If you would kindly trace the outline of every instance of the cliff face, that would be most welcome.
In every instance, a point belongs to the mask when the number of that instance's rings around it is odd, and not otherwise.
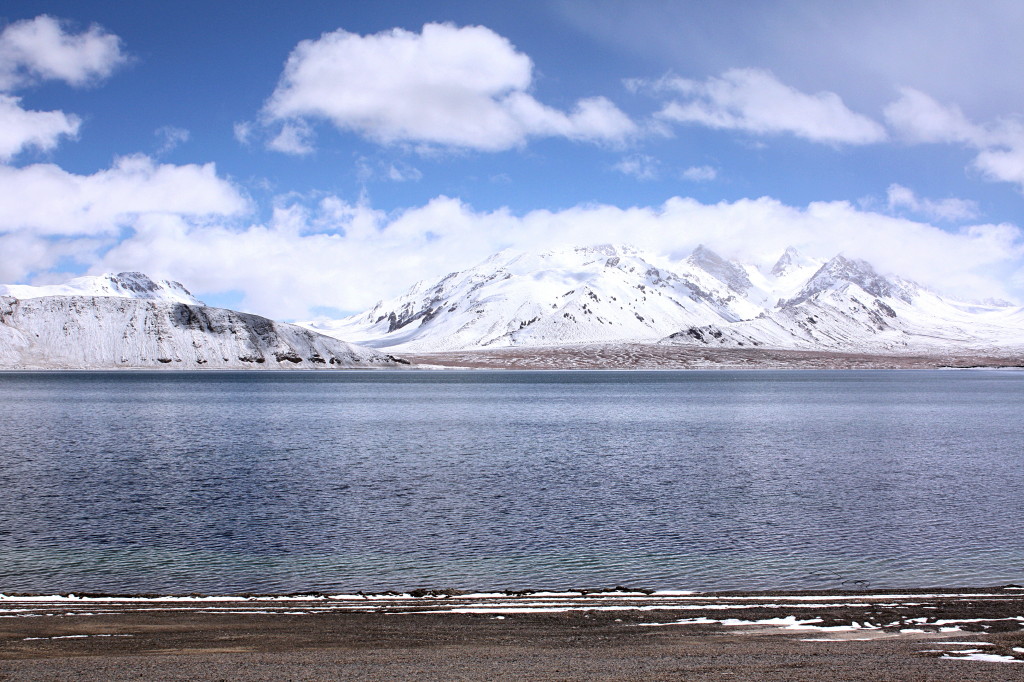
[[[74,296],[62,295],[22,299],[0,296],[0,369],[106,369],[110,368],[227,369],[307,369],[395,367],[406,364],[390,355],[346,343],[297,326],[231,310],[173,301],[109,296]]]

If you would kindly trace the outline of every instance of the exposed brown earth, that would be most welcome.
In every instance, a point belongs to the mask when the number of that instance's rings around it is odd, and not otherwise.
[[[894,355],[762,349],[724,349],[662,344],[596,344],[550,347],[516,347],[424,353],[401,353],[403,358],[417,364],[450,367],[535,370],[580,369],[628,369],[632,370],[685,369],[917,369],[995,367],[1024,367],[1024,354],[952,354],[932,355],[920,354]]]
[[[1019,590],[997,589],[934,593],[851,593],[727,594],[668,597],[629,593],[602,593],[555,597],[528,595],[391,597],[304,598],[287,601],[241,600],[226,602],[102,602],[96,601],[0,602],[0,680],[236,679],[240,680],[413,679],[649,680],[708,679],[769,680],[1024,680],[1024,594]],[[966,651],[980,652],[1000,660],[947,659],[942,656],[967,656]]]

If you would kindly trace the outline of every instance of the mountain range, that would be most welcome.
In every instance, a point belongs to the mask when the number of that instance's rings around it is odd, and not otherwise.
[[[400,297],[380,302],[367,312],[335,320],[317,320],[303,324],[310,330],[376,348],[415,353],[510,347],[608,343],[639,343],[721,348],[754,348],[890,354],[925,353],[1015,354],[1024,350],[1024,308],[1003,301],[969,302],[944,296],[895,275],[882,275],[868,262],[837,255],[829,259],[810,258],[789,247],[769,269],[725,259],[703,245],[681,260],[667,261],[627,246],[604,245],[530,253],[504,251],[467,270],[452,273],[434,283],[418,283]]]
[[[290,324],[243,312],[206,306],[179,283],[130,272],[76,278],[59,286],[0,285],[0,369],[201,368],[384,368],[410,364],[393,353],[431,363],[445,352],[461,354],[444,364],[470,364],[500,349],[573,349],[575,367],[591,347],[597,357],[628,345],[632,354],[658,355],[660,366],[682,365],[682,355],[697,349],[715,349],[713,364],[725,364],[721,354],[735,351],[855,353],[879,356],[988,357],[1019,363],[1024,355],[1024,308],[1004,301],[971,302],[945,296],[893,274],[881,274],[868,262],[839,255],[820,260],[787,248],[770,269],[729,260],[702,246],[682,259],[668,260],[627,246],[604,245],[535,252],[501,251],[472,268],[413,286],[404,294],[349,317]],[[558,366],[558,355],[549,354],[545,366]],[[767,366],[780,363],[777,355],[760,361]]]

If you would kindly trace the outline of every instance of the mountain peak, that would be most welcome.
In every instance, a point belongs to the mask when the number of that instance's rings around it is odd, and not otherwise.
[[[738,293],[745,294],[752,286],[747,273],[739,265],[723,258],[715,252],[703,245],[698,245],[686,260],[689,264],[706,272],[725,284]]]
[[[0,285],[0,292],[22,299],[31,299],[52,296],[71,296],[112,297],[156,300],[194,305],[203,305],[181,283],[168,280],[154,280],[144,273],[138,272],[121,272],[74,278],[63,284],[34,286],[30,285]]]
[[[695,264],[702,263],[726,263],[727,261],[714,251],[703,244],[699,244],[690,254],[687,260]]]
[[[900,294],[898,287],[875,271],[871,264],[862,260],[848,258],[840,253],[824,264],[808,281],[795,298],[787,301],[788,305],[799,303],[827,290],[850,284],[856,285],[870,295],[881,298],[897,296]]]
[[[122,292],[130,297],[145,298],[165,298],[165,293],[170,292],[194,299],[191,293],[179,282],[166,280],[156,281],[143,273],[134,271],[102,275],[116,292]]]
[[[793,268],[797,266],[801,259],[799,252],[793,246],[788,246],[770,271],[770,274],[777,277],[782,276],[792,271]]]

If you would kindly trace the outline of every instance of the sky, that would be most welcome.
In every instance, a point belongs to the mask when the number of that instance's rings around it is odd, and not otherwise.
[[[0,9],[0,283],[49,284],[80,275],[131,270],[180,281],[205,302],[292,321],[361,311],[422,281],[474,265],[500,249],[544,249],[604,243],[630,244],[666,259],[680,259],[701,243],[728,257],[769,267],[788,245],[822,259],[841,253],[964,299],[1024,300],[1024,87],[1024,4],[1016,0],[887,2],[591,0],[303,2],[7,1]]]

